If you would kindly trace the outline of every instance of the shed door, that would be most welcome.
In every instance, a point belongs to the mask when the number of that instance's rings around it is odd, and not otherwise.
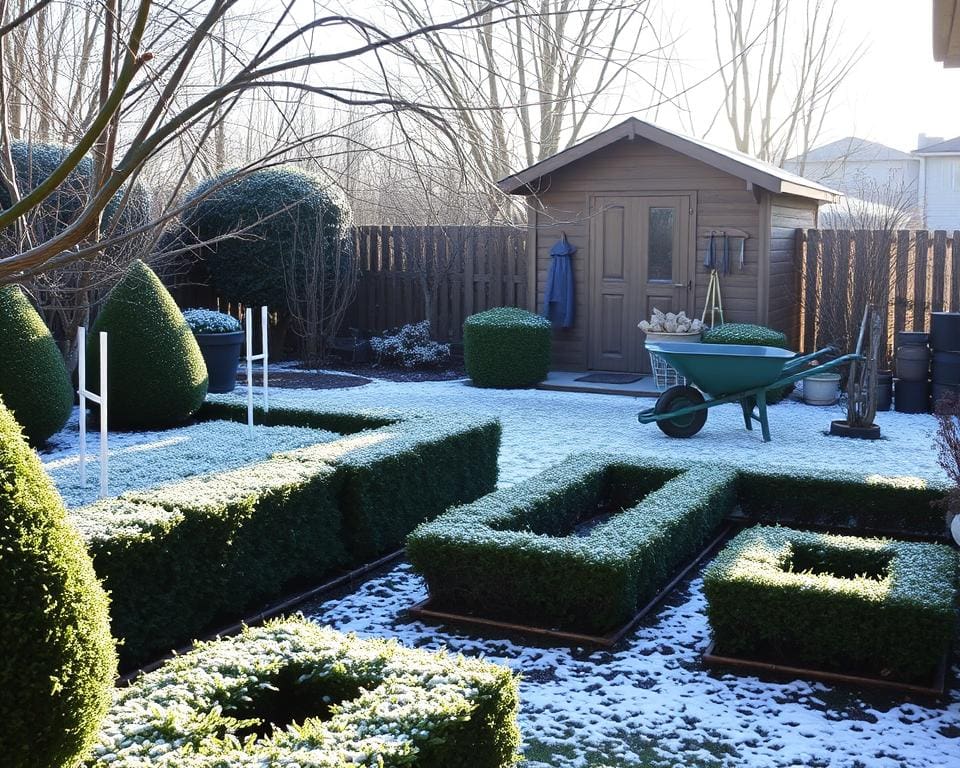
[[[691,198],[687,196],[611,196],[595,198],[590,252],[591,276],[590,336],[588,362],[591,369],[632,372],[649,371],[649,360],[643,348],[643,333],[636,327],[640,320],[649,317],[655,306],[665,312],[691,311],[693,256],[689,232]]]

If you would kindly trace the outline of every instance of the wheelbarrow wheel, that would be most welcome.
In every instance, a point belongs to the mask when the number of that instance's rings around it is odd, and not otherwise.
[[[655,414],[665,414],[688,407],[704,404],[705,400],[700,391],[693,387],[687,386],[675,386],[666,390],[658,399],[654,409]],[[671,419],[658,419],[656,423],[662,432],[671,437],[688,438],[698,433],[704,425],[707,419],[707,410],[705,409],[681,415]]]

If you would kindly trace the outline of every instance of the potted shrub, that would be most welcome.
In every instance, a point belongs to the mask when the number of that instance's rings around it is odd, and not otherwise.
[[[210,393],[225,393],[233,391],[236,385],[236,377],[244,335],[241,325],[237,319],[225,313],[206,309],[186,309],[183,314],[195,336],[207,367]]]

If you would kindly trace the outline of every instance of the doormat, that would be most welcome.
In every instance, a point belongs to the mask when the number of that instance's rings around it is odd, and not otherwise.
[[[620,373],[593,373],[575,379],[575,381],[591,383],[618,384],[622,385],[629,384],[636,382],[644,377],[640,374]]]

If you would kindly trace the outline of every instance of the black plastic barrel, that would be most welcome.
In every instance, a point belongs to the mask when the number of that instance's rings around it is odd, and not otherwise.
[[[960,312],[933,312],[931,316],[930,344],[934,351],[960,351]]]
[[[914,345],[906,345],[898,348],[896,355],[896,371],[898,378],[907,381],[927,381],[929,373],[929,351],[926,346]]]
[[[930,393],[930,386],[928,381],[911,381],[896,379],[894,391],[894,406],[896,411],[907,413],[924,413],[929,411]]]
[[[880,371],[877,375],[876,391],[877,403],[876,407],[878,411],[889,411],[892,405],[893,387],[893,378],[892,373]]]
[[[934,384],[949,385],[956,385],[960,384],[960,352],[952,351],[938,351],[933,353],[932,380]]]
[[[929,340],[929,336],[926,332],[906,331],[898,331],[896,334],[896,345],[898,348],[902,346],[927,346]]]
[[[934,410],[936,410],[937,404],[942,397],[951,395],[956,398],[960,398],[960,384],[955,385],[943,384],[938,384],[934,383],[932,387],[932,405]]]

